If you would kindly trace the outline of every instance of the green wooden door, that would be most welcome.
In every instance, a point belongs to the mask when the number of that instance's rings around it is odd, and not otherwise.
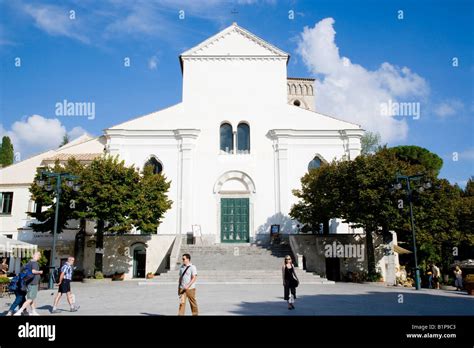
[[[249,198],[221,198],[221,241],[224,243],[245,243],[249,242]]]

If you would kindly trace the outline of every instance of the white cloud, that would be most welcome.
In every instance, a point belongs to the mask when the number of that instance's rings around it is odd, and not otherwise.
[[[156,56],[152,56],[148,61],[148,68],[151,70],[156,70],[157,68],[158,62],[158,58]]]
[[[80,17],[75,14],[72,17],[70,11],[75,11],[66,8],[53,5],[38,5],[26,4],[21,7],[22,11],[32,17],[36,26],[53,36],[64,36],[75,39],[85,43],[89,43],[89,39],[84,35],[80,33],[84,27],[81,22]]]
[[[79,126],[74,127],[74,128],[67,132],[70,141],[71,141],[85,134],[89,134],[88,133],[86,130]]]
[[[87,132],[81,127],[75,127],[68,132],[58,119],[45,118],[39,115],[33,115],[23,120],[14,122],[9,130],[5,129],[0,123],[0,136],[9,136],[14,146],[15,153],[19,153],[21,158],[25,159],[34,154],[40,153],[52,149],[56,149],[62,143],[64,135],[68,133],[70,141]]]
[[[396,119],[389,114],[384,116],[381,112],[381,105],[391,102],[422,102],[429,93],[429,87],[424,79],[406,67],[401,68],[384,61],[377,70],[369,70],[360,65],[352,63],[349,58],[341,56],[335,41],[334,18],[325,18],[319,22],[312,28],[305,27],[299,38],[297,52],[302,58],[304,63],[311,72],[320,78],[315,81],[316,110],[354,123],[361,124],[363,128],[380,133],[383,142],[406,139],[408,132],[408,124],[406,119]]]
[[[441,118],[446,118],[455,115],[464,109],[464,104],[459,100],[455,99],[451,99],[451,100],[444,101],[435,106],[434,111],[435,115],[436,115]]]

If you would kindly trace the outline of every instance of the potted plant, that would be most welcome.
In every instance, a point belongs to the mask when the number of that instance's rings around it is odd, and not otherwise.
[[[154,274],[152,272],[148,272],[146,275],[146,279],[153,279],[154,278]]]
[[[116,271],[112,276],[112,280],[115,281],[123,281],[125,278],[125,274],[124,272],[120,272]]]
[[[467,291],[468,295],[474,295],[474,274],[471,274],[467,275],[464,282],[464,286]]]

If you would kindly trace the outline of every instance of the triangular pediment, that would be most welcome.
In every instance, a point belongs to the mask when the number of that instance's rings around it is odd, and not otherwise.
[[[260,57],[264,56],[283,57],[289,58],[288,54],[251,33],[234,23],[230,26],[196,46],[188,50],[181,55],[181,57],[194,56],[198,57],[215,56],[233,56]]]

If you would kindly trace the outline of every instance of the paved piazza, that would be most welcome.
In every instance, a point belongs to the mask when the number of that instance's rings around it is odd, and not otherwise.
[[[419,291],[412,289],[388,287],[372,284],[337,283],[329,285],[301,285],[297,290],[296,310],[289,311],[283,298],[283,287],[278,285],[250,285],[198,284],[197,295],[201,315],[472,315],[474,311],[474,296],[468,296],[465,292],[459,293],[452,291],[423,289]],[[136,281],[128,281],[116,282],[105,281],[101,282],[87,283],[73,282],[72,286],[77,302],[81,307],[77,313],[70,313],[64,295],[59,307],[63,312],[56,315],[176,315],[178,305],[177,286],[165,284],[141,285]],[[55,291],[41,290],[38,297],[38,314],[49,315]],[[6,314],[7,306],[15,299],[8,297],[0,298],[1,309]],[[186,310],[190,314],[189,303]],[[402,297],[404,303],[398,303]]]

